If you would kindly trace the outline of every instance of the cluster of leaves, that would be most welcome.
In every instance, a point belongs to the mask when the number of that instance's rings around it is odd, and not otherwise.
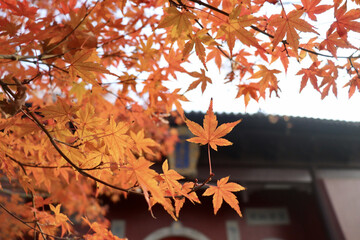
[[[93,231],[84,237],[90,239],[117,239],[106,229],[107,223],[103,218],[107,210],[97,202],[97,195],[108,195],[114,202],[130,193],[144,195],[150,209],[155,204],[160,204],[173,218],[177,218],[185,200],[199,202],[196,191],[208,184],[214,174],[211,168],[210,148],[229,145],[228,140],[222,139],[239,121],[222,125],[217,128],[217,121],[212,109],[212,101],[205,117],[203,127],[185,118],[180,101],[187,101],[184,94],[201,86],[202,93],[213,80],[208,75],[208,66],[213,60],[220,70],[225,61],[232,67],[225,81],[236,83],[238,90],[236,98],[244,96],[246,106],[251,98],[257,101],[268,93],[279,93],[277,74],[282,71],[269,65],[279,61],[286,72],[291,58],[301,61],[306,58],[311,61],[311,65],[301,69],[297,74],[302,75],[301,90],[309,81],[324,99],[331,88],[336,96],[339,70],[345,69],[350,76],[347,85],[350,98],[356,89],[360,90],[359,55],[355,55],[357,48],[350,41],[350,35],[360,31],[360,9],[346,9],[350,2],[339,0],[324,5],[319,1],[301,0],[301,5],[284,6],[283,1],[251,0],[238,1],[220,0],[95,0],[91,1],[71,0],[0,0],[0,82],[2,89],[0,93],[0,172],[2,193],[0,199],[1,219],[10,219],[1,223],[0,238],[21,237],[28,233],[43,239],[60,237],[73,234],[72,223],[67,216],[74,216],[74,220],[86,222]],[[171,152],[177,139],[176,132],[170,129],[167,119],[170,115],[178,122],[184,121],[196,137],[188,141],[208,145],[210,172],[209,178],[203,183],[183,182],[183,177],[168,167],[165,160],[161,174],[150,168],[154,161],[160,161]],[[228,182],[228,177],[218,180],[217,186],[209,186],[203,195],[213,195],[214,211],[218,211],[224,199],[241,216],[236,196],[231,192],[243,190],[240,185]],[[166,85],[167,80],[176,79],[180,73],[196,79],[188,86],[170,91]],[[320,35],[315,27],[317,16],[329,12],[334,18],[324,36]],[[183,64],[195,59],[201,61],[198,71],[185,69]],[[271,5],[278,5],[279,13],[262,13]],[[348,56],[338,55],[339,49],[354,50]],[[337,59],[347,59],[345,64],[338,63]],[[305,32],[309,37],[300,38]],[[360,4],[356,0],[351,4]]]

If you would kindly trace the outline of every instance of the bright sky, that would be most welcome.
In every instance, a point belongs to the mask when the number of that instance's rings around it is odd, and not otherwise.
[[[301,76],[296,76],[296,73],[302,68],[309,67],[312,63],[306,59],[299,63],[295,60],[291,61],[289,67],[287,74],[277,74],[281,91],[278,98],[273,94],[272,98],[267,98],[265,101],[261,99],[258,103],[252,99],[246,109],[243,98],[235,99],[237,93],[237,89],[236,85],[224,84],[224,78],[229,71],[226,67],[229,62],[225,63],[221,73],[213,63],[208,65],[209,71],[205,74],[212,79],[213,84],[208,86],[203,95],[199,85],[197,89],[190,91],[185,95],[190,101],[183,104],[185,111],[201,111],[205,112],[208,108],[211,96],[214,100],[214,111],[230,113],[252,113],[261,112],[267,114],[273,114],[295,116],[300,116],[312,118],[330,119],[350,121],[360,121],[360,93],[356,91],[352,98],[348,100],[348,88],[342,88],[351,78],[344,72],[340,72],[338,82],[338,94],[337,98],[329,90],[329,96],[322,100],[320,94],[313,88],[309,82],[299,95]],[[187,86],[195,79],[185,75],[179,75],[178,81],[172,81],[168,86],[172,89]],[[323,17],[321,24],[316,29],[322,36],[328,28],[333,20],[333,11],[329,10],[327,15]],[[202,64],[195,59],[193,63],[187,66],[196,71],[200,72],[200,68],[203,68]],[[269,69],[278,69],[283,71],[283,66],[277,63],[270,65]],[[353,52],[342,52],[338,51],[338,55],[350,56]],[[265,8],[269,11],[274,11],[279,12],[275,5],[274,9]],[[353,36],[353,41],[359,42],[359,36]],[[182,65],[187,69],[186,64]],[[297,2],[295,1],[285,1],[288,2]],[[291,8],[291,4],[287,5]],[[324,2],[329,4],[326,0]]]

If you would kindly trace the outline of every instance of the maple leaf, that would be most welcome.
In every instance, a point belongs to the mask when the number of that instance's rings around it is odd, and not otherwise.
[[[122,89],[122,93],[125,94],[129,92],[129,87],[132,91],[136,92],[136,76],[132,74],[125,72],[119,79],[123,87]]]
[[[288,68],[289,62],[289,53],[295,52],[290,49],[292,48],[287,48],[283,45],[281,46],[276,46],[273,50],[272,52],[270,64],[274,62],[278,59],[280,58],[280,61],[284,67],[286,73]],[[300,57],[301,59],[301,54]],[[294,55],[295,57],[295,54]]]
[[[67,216],[61,213],[60,212],[61,204],[59,204],[55,207],[54,205],[50,204],[49,203],[50,210],[55,214],[55,218],[56,224],[58,224],[66,221],[70,221]]]
[[[321,94],[321,99],[323,99],[327,96],[330,89],[331,86],[333,90],[333,94],[335,95],[336,98],[337,94],[337,87],[336,82],[334,77],[329,76],[325,76],[322,81],[319,87],[321,87],[326,86],[322,89]]]
[[[35,15],[36,15],[38,9],[35,7],[29,7],[29,3],[25,0],[21,1],[20,0],[13,2],[15,1],[7,0],[4,0],[0,1],[0,7],[4,9],[9,9],[13,12],[12,13],[18,16],[23,16],[27,17],[31,19],[35,19]]]
[[[250,46],[254,46],[259,49],[263,49],[259,44],[257,39],[253,36],[255,35],[244,28],[250,26],[258,21],[258,18],[256,18],[251,15],[247,15],[239,16],[241,11],[241,6],[236,6],[233,10],[229,15],[228,21],[221,25],[219,30],[218,30],[216,38],[222,38],[224,35],[227,41],[231,54],[235,44],[236,37],[244,44]]]
[[[319,45],[319,49],[322,50],[326,49],[327,50],[334,56],[337,57],[337,52],[338,48],[356,48],[345,40],[343,39],[345,38],[340,38],[339,34],[336,32],[333,33],[327,36],[326,39],[322,41]]]
[[[185,182],[182,186],[182,192],[187,193],[185,196],[193,203],[200,203],[200,201],[195,191],[192,191],[193,187],[194,187],[194,183],[190,182]],[[179,217],[179,213],[185,202],[185,198],[176,198],[174,199],[175,203],[175,211],[176,217]]]
[[[203,123],[203,127],[196,123],[192,121],[187,119],[185,122],[189,129],[196,137],[191,138],[186,140],[187,141],[204,145],[209,144],[210,147],[216,151],[217,151],[217,146],[228,146],[233,144],[222,137],[229,133],[237,124],[241,122],[241,120],[229,123],[225,123],[217,127],[218,123],[217,119],[213,112],[213,100],[211,99],[210,103],[209,108],[204,118]]]
[[[197,78],[199,79],[193,82],[192,82],[186,91],[189,91],[195,89],[201,82],[201,88],[203,94],[206,88],[208,82],[209,83],[211,84],[212,82],[211,78],[207,77],[205,74],[205,73],[204,69],[201,69],[201,73],[195,72],[188,73],[193,77]]]
[[[87,85],[86,82],[82,81],[79,83],[73,82],[72,85],[72,87],[69,92],[70,94],[74,94],[76,98],[77,98],[79,102],[81,102],[84,96],[87,91],[88,90],[84,87]]]
[[[316,54],[311,53],[311,52],[305,50],[315,51],[315,49],[317,49],[319,45],[317,42],[315,42],[317,39],[317,37],[313,37],[315,38],[311,38],[307,43],[301,44],[300,43],[299,48],[302,48],[299,55],[299,60],[305,59],[306,55],[310,55],[309,56],[313,62],[319,61],[318,60],[318,55]]]
[[[167,185],[168,189],[170,192],[171,196],[175,199],[175,194],[180,194],[185,196],[188,194],[182,190],[182,185],[177,181],[183,179],[185,178],[182,176],[174,170],[173,169],[169,169],[168,161],[166,160],[165,159],[162,166],[163,174],[159,175],[163,178]]]
[[[64,99],[58,98],[55,105],[52,105],[44,107],[41,111],[44,116],[44,119],[59,118],[63,120],[71,118],[73,118],[73,115],[77,113],[81,106],[67,103],[63,100]]]
[[[101,137],[103,137],[105,143],[108,147],[111,154],[116,162],[124,162],[123,155],[124,157],[125,149],[133,148],[133,142],[131,138],[129,137],[127,133],[129,129],[129,125],[125,122],[118,122],[117,124],[112,116],[110,119],[109,125],[105,128],[105,132],[104,133]]]
[[[169,52],[169,54],[164,53],[164,57],[166,61],[167,61],[169,65],[166,69],[166,73],[171,75],[175,79],[177,79],[175,72],[180,72],[187,73],[187,71],[180,65],[184,62],[183,58],[183,54],[179,50],[175,52],[172,48]]]
[[[65,54],[64,57],[66,62],[70,63],[69,68],[69,74],[71,78],[75,80],[77,76],[81,77],[84,81],[97,85],[98,83],[95,78],[96,78],[95,74],[92,72],[96,72],[109,74],[117,76],[118,75],[113,74],[109,71],[103,66],[96,62],[97,58],[95,57],[96,55],[95,50],[91,49],[87,49],[89,50],[85,50],[77,51],[73,56],[69,53]]]
[[[212,59],[214,58],[216,64],[219,70],[220,71],[222,63],[222,53],[218,48],[214,47],[210,47],[211,51],[207,54],[206,62],[207,62]],[[229,54],[225,51],[225,52],[227,55]]]
[[[299,44],[299,36],[296,30],[304,32],[312,32],[318,34],[309,23],[302,19],[299,18],[304,14],[304,10],[294,10],[287,14],[283,10],[280,16],[275,17],[270,20],[270,24],[277,27],[276,31],[274,35],[273,44],[273,48],[277,46],[279,42],[283,40],[286,34],[287,38],[285,38],[294,51],[297,51]]]
[[[150,194],[155,203],[159,203],[163,205],[167,209],[174,209],[171,205],[165,198],[155,178],[158,174],[153,170],[149,167],[154,164],[146,160],[145,158],[141,157],[137,159],[130,153],[126,155],[128,155],[129,159],[129,164],[133,174],[129,177],[135,177],[143,191],[145,199],[147,202],[150,210],[151,210],[152,204],[150,198]]]
[[[305,11],[308,15],[311,20],[316,21],[317,19],[315,15],[318,14],[320,14],[328,10],[334,6],[330,5],[317,5],[319,4],[321,0],[301,0],[303,6],[295,4],[293,5],[299,10],[304,9]]]
[[[360,32],[360,22],[355,21],[360,18],[360,9],[351,9],[351,10],[347,12],[347,3],[345,2],[341,7],[335,10],[335,14],[336,22],[332,23],[328,31],[327,30],[327,35],[331,35],[335,28],[339,36],[345,40],[347,39],[347,32],[350,30],[358,32]]]
[[[275,69],[271,70],[266,67],[267,66],[262,65],[258,65],[258,67],[261,69],[252,75],[250,79],[252,79],[263,78],[258,83],[260,87],[259,88],[259,92],[261,97],[265,98],[265,91],[268,87],[270,90],[270,95],[272,91],[273,91],[277,92],[278,88],[278,84],[277,77],[274,75],[282,72],[280,71]]]
[[[60,6],[58,6],[58,9],[61,13],[66,14],[70,13],[72,10],[73,12],[77,2],[77,0],[74,0],[64,1],[64,0],[60,2]]]
[[[62,236],[66,233],[64,232],[71,232],[71,227],[68,223],[68,222],[72,223],[71,222],[69,219],[65,214],[61,213],[60,214],[60,210],[61,204],[59,204],[55,207],[51,204],[49,204],[50,210],[54,213],[55,217],[55,223],[56,225],[60,225],[62,230],[61,236]]]
[[[184,34],[185,35],[186,35],[192,32],[192,25],[190,21],[190,19],[195,19],[196,17],[191,13],[187,11],[178,11],[176,7],[170,7],[165,9],[165,11],[168,15],[159,23],[158,28],[164,28],[172,26],[171,32],[171,36],[174,40]]]
[[[143,152],[154,155],[154,152],[148,147],[159,147],[159,144],[154,141],[153,139],[149,138],[145,138],[144,129],[142,129],[136,134],[132,131],[130,131],[130,135],[132,139],[133,139],[135,143],[135,147],[140,154],[144,153]]]
[[[97,240],[101,239],[108,240],[127,240],[124,238],[120,238],[112,234],[111,231],[108,230],[109,226],[107,226],[107,224],[96,222],[91,223],[88,219],[87,217],[82,217],[82,219],[91,229],[94,233],[90,235],[91,234],[88,234],[84,235],[84,239],[87,240]]]
[[[228,182],[229,178],[228,176],[217,181],[217,186],[209,186],[209,187],[203,194],[203,196],[209,196],[213,195],[214,214],[218,214],[217,213],[221,206],[224,200],[237,212],[240,217],[242,216],[237,198],[232,192],[236,192],[241,191],[246,189],[240,185],[236,183],[230,182]]]
[[[295,75],[300,75],[304,74],[302,78],[300,90],[300,93],[302,90],[306,85],[309,79],[314,88],[318,91],[319,91],[319,89],[316,76],[318,76],[322,77],[322,72],[318,67],[320,63],[321,62],[315,62],[310,66],[311,67],[306,69],[302,69]]]
[[[241,98],[239,97],[244,96],[245,106],[245,108],[248,104],[251,98],[257,101],[259,100],[258,91],[259,93],[259,84],[257,83],[252,83],[248,84],[239,84],[238,87],[238,92],[236,98]]]
[[[195,45],[195,50],[196,54],[200,60],[203,64],[206,70],[207,70],[205,58],[206,57],[204,44],[208,45],[213,44],[211,45],[216,45],[216,43],[212,38],[211,36],[207,34],[208,30],[208,29],[205,28],[201,30],[196,32],[196,34],[192,36],[191,34],[189,35],[190,39],[184,46],[183,55],[185,57],[189,54],[194,47]]]
[[[360,90],[360,78],[358,76],[354,76],[349,82],[344,85],[344,87],[349,87],[349,92],[348,94],[350,99],[352,97],[355,92],[355,91],[357,88],[359,92]]]
[[[332,87],[333,94],[337,97],[337,85],[335,80],[338,78],[338,69],[332,60],[328,60],[328,63],[321,69],[324,73],[324,77],[319,87],[320,88],[324,87],[322,90],[321,95],[321,99],[324,99],[328,94],[330,87]]]
[[[83,138],[89,137],[93,137],[95,128],[96,129],[100,127],[105,121],[95,115],[95,109],[92,105],[86,104],[84,108],[80,109],[76,114],[77,118],[73,120],[76,124],[77,129],[78,128],[77,132],[80,137],[84,140],[86,140]]]

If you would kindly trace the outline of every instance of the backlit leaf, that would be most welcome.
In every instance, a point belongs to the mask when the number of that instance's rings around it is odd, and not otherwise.
[[[213,195],[214,214],[216,214],[220,208],[223,202],[224,201],[230,205],[238,214],[240,216],[242,216],[237,198],[233,193],[234,192],[245,190],[245,188],[240,185],[236,183],[228,182],[229,178],[228,176],[217,181],[217,186],[209,186],[209,187],[203,194],[203,196],[209,196]]]
[[[222,137],[229,133],[237,124],[241,122],[241,120],[234,122],[229,123],[225,123],[217,127],[218,123],[217,119],[213,112],[213,103],[211,99],[209,108],[204,118],[203,123],[203,127],[196,123],[192,121],[187,119],[185,122],[189,129],[196,137],[191,138],[186,141],[197,143],[204,145],[209,144],[211,148],[217,151],[217,146],[225,146],[232,145],[232,143]]]

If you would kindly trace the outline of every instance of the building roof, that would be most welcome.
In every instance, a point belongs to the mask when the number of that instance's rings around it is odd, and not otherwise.
[[[360,166],[360,122],[351,122],[298,117],[294,117],[260,114],[229,114],[221,113],[216,115],[219,123],[232,122],[242,118],[242,122],[233,129],[225,138],[234,143],[228,147],[219,147],[218,152],[212,151],[213,164],[224,165],[251,165],[292,166],[332,166],[336,167],[340,166],[344,167],[349,166]],[[188,112],[185,117],[202,125],[204,113],[198,112]],[[207,156],[206,149],[203,149],[200,158],[200,164],[207,164]]]

